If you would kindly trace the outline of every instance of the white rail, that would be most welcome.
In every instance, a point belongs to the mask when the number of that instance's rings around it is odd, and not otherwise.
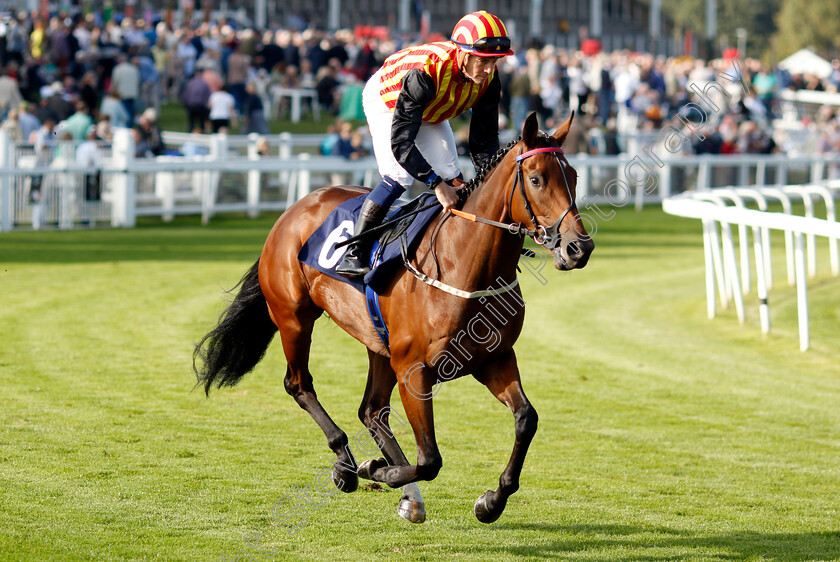
[[[66,159],[37,158],[31,148],[20,150],[0,133],[0,231],[52,224],[62,229],[109,220],[115,226],[132,226],[136,215],[156,215],[170,221],[176,214],[201,214],[204,222],[218,212],[246,212],[252,217],[263,211],[281,211],[314,188],[329,184],[353,182],[372,187],[378,180],[377,165],[372,157],[350,160],[317,154],[325,135],[271,135],[264,137],[269,147],[268,155],[257,155],[257,135],[231,136],[163,132],[167,146],[183,148],[188,143],[205,156],[164,156],[156,158],[135,158],[133,141],[127,131],[117,131],[112,149],[103,155],[102,168],[82,169]],[[638,145],[638,155],[599,156],[573,155],[568,158],[578,173],[578,207],[601,213],[610,211],[604,205],[621,206],[633,204],[638,208],[686,190],[701,192],[738,182],[760,188],[787,184],[789,178],[799,183],[819,184],[840,175],[840,155],[791,156],[787,155],[674,156],[662,149]],[[102,201],[89,204],[84,200],[83,175],[101,171],[103,182]],[[33,178],[51,178],[40,202],[31,200]],[[762,197],[789,204],[793,196],[778,190],[774,195],[767,191]],[[473,165],[463,158],[460,165],[469,178]],[[793,257],[793,239],[789,241],[791,265]],[[741,247],[741,261],[749,248]],[[740,281],[749,286],[749,275]]]
[[[804,351],[810,347],[808,313],[805,236],[829,238],[832,258],[832,272],[837,275],[835,256],[840,232],[840,225],[835,220],[832,193],[823,186],[803,186],[798,190],[791,185],[777,191],[791,195],[807,195],[814,192],[830,195],[826,202],[829,218],[821,219],[813,217],[813,207],[810,216],[804,217],[744,208],[742,196],[751,196],[761,201],[762,192],[752,189],[732,189],[727,193],[693,194],[669,198],[663,201],[663,210],[669,214],[702,220],[704,225],[704,246],[706,266],[706,291],[709,318],[715,317],[715,283],[718,288],[725,307],[730,296],[735,300],[738,317],[741,324],[745,321],[743,291],[739,289],[739,276],[730,224],[753,228],[753,246],[756,263],[756,278],[761,328],[764,334],[770,333],[769,305],[767,300],[768,282],[772,278],[766,265],[769,260],[769,237],[763,235],[762,230],[777,229],[791,235],[793,239],[793,272],[797,291],[800,349]],[[717,239],[717,223],[720,223],[723,239]],[[726,197],[736,202],[736,206],[726,206]],[[745,229],[739,240],[745,245],[746,235]],[[808,256],[815,255],[815,248],[809,248]]]

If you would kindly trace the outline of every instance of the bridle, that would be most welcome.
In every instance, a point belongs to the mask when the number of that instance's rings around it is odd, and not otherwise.
[[[561,236],[559,232],[559,227],[569,212],[576,208],[576,202],[572,195],[565,172],[563,163],[558,155],[563,153],[562,148],[545,147],[522,152],[516,157],[517,166],[514,180],[509,199],[508,207],[512,214],[512,205],[513,195],[517,185],[519,185],[519,191],[523,199],[525,208],[535,228],[534,241],[543,246],[550,251],[555,250],[561,241]],[[547,228],[540,224],[532,208],[524,186],[524,175],[522,169],[522,161],[532,156],[544,153],[552,153],[560,168],[562,177],[571,203],[560,216],[557,221]]]
[[[450,212],[457,216],[471,221],[486,224],[506,230],[512,234],[533,237],[536,242],[553,252],[561,242],[560,225],[571,210],[576,208],[576,203],[573,197],[565,172],[565,166],[557,153],[563,153],[562,148],[545,147],[522,152],[516,157],[517,167],[509,198],[508,209],[512,214],[512,201],[517,185],[524,201],[524,205],[535,228],[531,230],[521,223],[505,223],[484,218],[452,208]],[[522,160],[541,153],[552,153],[559,165],[571,204],[554,224],[548,227],[542,226],[534,213],[524,187],[524,175],[522,169]],[[498,295],[514,290],[518,284],[518,278],[499,288],[475,291],[466,291],[446,284],[437,279],[433,279],[420,271],[410,263],[405,237],[400,238],[402,257],[406,268],[419,280],[452,295],[467,299],[481,298]],[[468,195],[473,188],[468,188],[461,191],[461,195]]]
[[[569,212],[576,208],[576,202],[573,197],[565,172],[565,166],[558,155],[563,153],[562,148],[544,147],[523,152],[520,148],[520,153],[516,158],[516,170],[509,197],[508,208],[512,213],[512,203],[514,194],[518,185],[528,215],[535,228],[531,230],[521,223],[505,223],[479,217],[453,209],[450,209],[452,213],[463,218],[504,229],[514,235],[531,236],[535,241],[550,251],[554,251],[561,242],[561,237],[559,230],[561,224]],[[524,187],[524,175],[522,169],[522,161],[532,156],[552,152],[560,168],[569,199],[571,203],[561,215],[555,223],[547,227],[540,224],[534,212]]]

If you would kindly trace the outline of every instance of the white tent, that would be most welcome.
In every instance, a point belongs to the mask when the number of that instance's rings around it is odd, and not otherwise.
[[[803,74],[808,73],[813,74],[820,78],[826,78],[832,73],[832,67],[831,63],[808,49],[801,49],[778,63],[779,67],[793,74]]]

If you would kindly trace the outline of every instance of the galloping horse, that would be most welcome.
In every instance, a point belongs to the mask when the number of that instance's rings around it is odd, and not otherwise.
[[[400,271],[380,298],[381,313],[390,331],[390,348],[377,336],[367,311],[364,296],[352,286],[298,262],[301,247],[336,206],[366,192],[363,188],[340,186],[313,191],[290,208],[274,224],[259,259],[240,282],[241,289],[214,329],[195,347],[194,366],[200,383],[208,394],[211,386],[233,386],[261,360],[275,333],[279,331],[287,363],[284,388],[324,431],[330,449],[336,454],[332,481],[344,492],[356,490],[359,476],[404,489],[398,513],[412,522],[423,522],[426,510],[415,481],[435,479],[443,463],[435,439],[432,399],[436,383],[471,374],[512,411],[515,421],[515,442],[509,462],[499,478],[499,488],[481,495],[473,508],[479,521],[489,523],[498,519],[516,489],[527,450],[537,428],[538,415],[523,391],[513,346],[521,331],[525,312],[515,273],[526,233],[551,252],[556,269],[584,268],[594,247],[582,223],[575,204],[576,174],[561,151],[574,114],[551,136],[540,132],[534,113],[524,123],[521,140],[502,148],[462,191],[463,217],[478,217],[478,223],[442,213],[424,235],[405,270]],[[357,465],[348,445],[348,439],[318,401],[308,363],[314,322],[325,310],[331,319],[368,348],[369,373],[358,416],[377,442],[384,457]],[[416,465],[409,462],[388,426],[391,393],[396,385],[418,449]]]

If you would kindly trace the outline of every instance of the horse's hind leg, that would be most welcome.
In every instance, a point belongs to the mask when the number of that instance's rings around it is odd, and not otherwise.
[[[476,516],[481,522],[490,523],[496,520],[503,513],[508,497],[518,490],[520,474],[529,445],[537,429],[538,416],[525,395],[521,385],[520,376],[514,353],[511,349],[506,356],[477,372],[474,377],[485,385],[495,397],[511,410],[515,419],[515,442],[509,462],[499,478],[499,488],[495,491],[488,490],[476,501],[474,509]]]
[[[272,317],[278,325],[288,366],[284,384],[286,391],[294,398],[298,405],[309,413],[325,434],[330,449],[336,454],[337,458],[334,464],[333,479],[337,487],[344,492],[352,492],[358,487],[357,466],[349,447],[347,435],[334,422],[317,399],[308,365],[311,343],[311,335],[315,320],[319,317],[322,311],[312,304],[303,307],[298,301],[296,310],[283,315],[271,308]]]
[[[398,414],[391,411],[390,398],[397,379],[388,359],[369,351],[370,366],[366,388],[359,412],[359,417],[382,452],[385,458],[362,462],[359,469],[359,476],[372,479],[370,472],[387,465],[409,466],[409,462],[396,439],[390,425],[392,412],[401,426],[408,423]],[[422,523],[426,516],[424,502],[418,486],[413,482],[402,486],[403,494],[400,500],[398,514],[412,523]]]

